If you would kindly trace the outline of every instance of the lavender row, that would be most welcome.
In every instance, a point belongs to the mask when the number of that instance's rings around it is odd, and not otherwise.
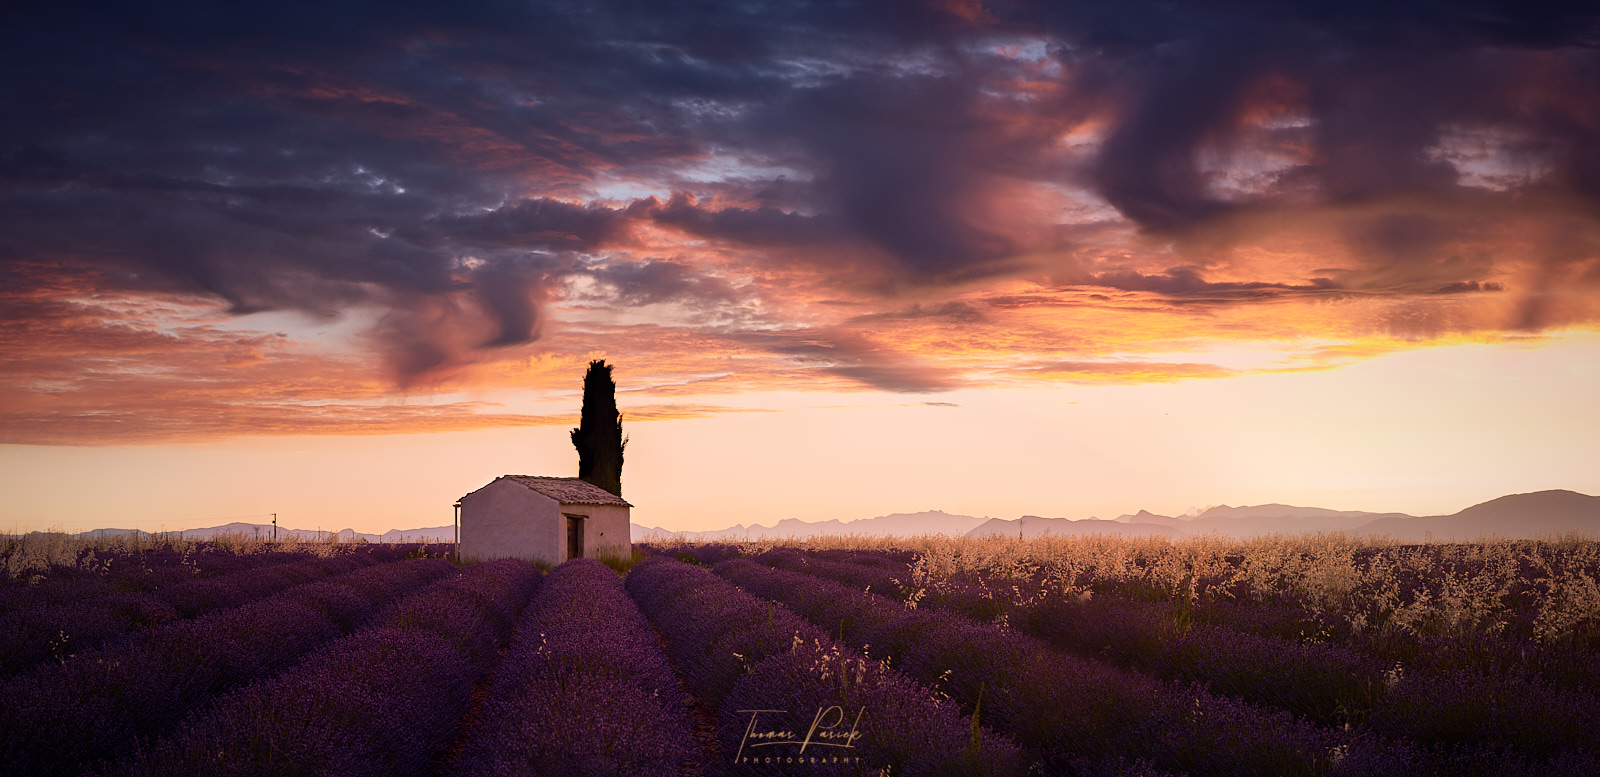
[[[1398,663],[1412,669],[1443,673],[1458,671],[1491,673],[1535,671],[1549,682],[1573,688],[1600,690],[1600,621],[1580,622],[1564,639],[1539,640],[1532,633],[1539,609],[1528,604],[1529,591],[1507,599],[1522,604],[1497,610],[1503,625],[1474,628],[1449,628],[1433,615],[1410,624],[1398,624],[1393,612],[1380,609],[1366,614],[1367,626],[1353,629],[1350,619],[1335,612],[1314,612],[1293,603],[1243,601],[1216,597],[1200,598],[1192,608],[1193,621],[1241,632],[1297,641],[1311,641],[1340,645],[1389,667]],[[1428,601],[1432,595],[1419,581],[1408,579],[1395,596]],[[1367,594],[1351,592],[1348,598],[1355,599]]]
[[[713,543],[676,546],[664,546],[651,543],[634,543],[635,549],[647,555],[664,555],[686,563],[709,566],[726,559],[737,557],[743,554],[743,550],[737,545],[728,543]]]
[[[121,774],[140,775],[337,774],[342,775],[427,775],[471,703],[471,687],[488,670],[520,610],[540,583],[539,570],[521,561],[507,559],[473,565],[464,573],[434,584],[384,610],[377,627],[331,642],[282,674],[227,695],[183,725]]]
[[[616,574],[597,560],[578,558],[562,564],[551,573],[517,625],[515,640],[495,672],[495,681],[460,758],[446,773],[459,777],[541,774],[647,774],[700,773],[699,755],[687,714],[688,700],[649,625],[628,596]]]
[[[1139,607],[1120,602],[1086,601],[1075,596],[1051,598],[1029,607],[1012,608],[1009,624],[1057,647],[1173,680],[1202,683],[1215,692],[1290,711],[1327,726],[1361,722],[1381,701],[1387,688],[1385,667],[1375,659],[1338,645],[1295,642],[1191,622],[1168,607]]]
[[[139,639],[75,656],[62,664],[48,665],[5,682],[0,691],[7,703],[0,711],[0,762],[20,773],[36,775],[75,774],[87,765],[129,753],[140,741],[160,734],[176,725],[186,714],[218,694],[283,669],[314,648],[369,620],[384,602],[452,572],[455,567],[438,559],[385,564],[302,586],[253,603],[148,632]]]
[[[1010,625],[1061,648],[1180,681],[1202,682],[1215,692],[1285,709],[1326,724],[1371,722],[1371,731],[1438,750],[1462,747],[1499,746],[1537,759],[1554,757],[1586,741],[1584,733],[1600,723],[1600,698],[1582,673],[1561,670],[1600,663],[1595,653],[1574,654],[1572,645],[1543,646],[1497,636],[1467,634],[1424,641],[1432,648],[1412,657],[1402,672],[1342,645],[1297,642],[1201,623],[1188,608],[1167,603],[1143,603],[1072,596],[1045,596],[1025,605],[957,579],[918,603],[984,618],[997,606]],[[825,577],[838,576],[841,566],[851,582],[884,569],[881,556],[859,553],[860,566],[832,563],[789,552],[766,553],[760,559]]]
[[[306,559],[305,553],[283,552],[240,554],[215,550],[174,551],[168,547],[141,552],[84,551],[75,565],[54,567],[33,582],[13,580],[0,589],[0,612],[19,609],[79,601],[116,592],[133,593],[149,592],[194,580],[205,579]]]
[[[1329,723],[1367,722],[1363,732],[1377,735],[1356,752],[1386,754],[1380,761],[1410,771],[1432,762],[1446,773],[1472,762],[1489,772],[1516,770],[1515,763],[1542,770],[1546,761],[1571,760],[1600,723],[1600,701],[1591,693],[1552,683],[1532,672],[1503,666],[1489,672],[1427,665],[1386,673],[1377,661],[1341,646],[1287,641],[1187,621],[1187,612],[1167,604],[1056,596],[1023,607],[1004,596],[958,581],[918,602],[979,617],[995,617],[989,606],[1004,604],[998,611],[1013,627],[1066,649],[1183,681],[1203,682],[1213,691],[1289,710]],[[784,550],[762,555],[759,560],[825,577],[837,575],[857,584],[889,568],[877,554],[859,553],[840,564]]]
[[[139,553],[102,553],[89,551],[83,552],[72,566],[57,566],[18,578],[9,578],[0,573],[0,611],[76,600],[88,595],[100,595],[114,590],[143,591],[159,585],[180,582],[193,578],[201,568],[196,563],[196,554],[164,549]]]
[[[1457,745],[1427,747],[1410,742],[1361,737],[1349,749],[1340,752],[1335,774],[1339,777],[1392,777],[1399,774],[1408,777],[1592,777],[1600,772],[1600,760],[1593,751],[1568,750],[1547,758],[1532,756],[1492,743],[1466,743]]]
[[[294,586],[373,565],[379,562],[370,554],[342,554],[337,556],[307,558],[295,561],[262,566],[245,571],[204,579],[194,580],[160,589],[154,595],[184,617],[192,618],[210,611],[237,606]]]
[[[1529,672],[1492,674],[1467,671],[1404,673],[1373,713],[1369,726],[1372,731],[1387,738],[1415,743],[1430,751],[1441,752],[1464,748],[1494,748],[1523,755],[1535,761],[1570,756],[1581,751],[1600,756],[1600,700],[1594,694],[1556,686]],[[1600,774],[1600,769],[1588,773]]]
[[[46,661],[64,661],[72,655],[104,644],[135,630],[163,625],[180,619],[178,612],[149,594],[110,592],[81,601],[13,609],[0,614],[0,677],[11,676],[34,668]]]
[[[75,653],[98,647],[138,629],[155,626],[225,608],[237,606],[298,585],[375,564],[371,556],[347,554],[328,558],[302,558],[291,562],[260,566],[218,577],[185,581],[146,593],[108,592],[98,596],[87,595],[81,600],[16,609],[0,614],[0,676],[15,674],[46,660],[63,660]]]
[[[753,560],[776,568],[816,575],[862,591],[875,592],[895,599],[905,599],[908,592],[906,587],[911,578],[910,569],[907,564],[893,560],[879,553],[854,551],[806,552],[783,548],[778,548],[753,557]]]
[[[649,620],[670,639],[672,662],[685,674],[693,692],[713,706],[719,705],[739,679],[766,656],[788,650],[797,639],[805,642],[827,638],[825,633],[783,608],[744,594],[706,570],[667,558],[652,557],[634,567],[625,580],[626,590]]]
[[[1293,642],[1194,623],[1170,606],[1138,605],[1069,595],[1046,596],[1025,605],[987,589],[953,580],[934,593],[917,598],[918,607],[955,612],[980,621],[999,621],[1061,649],[1174,681],[1203,684],[1215,693],[1283,709],[1328,726],[1363,720],[1385,691],[1385,667],[1374,659],[1334,645]],[[788,551],[765,553],[755,559],[776,568],[814,575],[859,590],[878,590],[895,597],[905,590],[892,575],[899,566],[875,554],[860,554],[847,561],[830,561]]]
[[[1439,635],[1418,633],[1392,627],[1373,629],[1347,639],[1346,643],[1356,650],[1389,665],[1400,664],[1418,671],[1445,673],[1461,671],[1494,674],[1536,672],[1545,682],[1593,693],[1600,692],[1600,622],[1583,626],[1593,632],[1586,639],[1568,639],[1551,644],[1528,640],[1508,634],[1479,631]]]
[[[340,559],[363,559],[367,563],[383,563],[404,558],[392,545],[373,545],[325,556],[316,556],[303,552],[278,551],[246,554],[233,553],[223,550],[196,550],[181,552],[163,549],[133,553],[85,552],[83,566],[63,569],[55,576],[33,584],[13,584],[0,588],[0,614],[64,604],[76,604],[115,594],[161,594],[189,585],[251,573],[258,570],[310,561]]]
[[[1338,737],[1283,712],[1266,711],[1192,687],[1165,684],[1144,676],[1051,650],[1038,640],[950,613],[910,609],[898,602],[805,574],[773,569],[742,558],[718,564],[715,571],[750,592],[785,603],[811,622],[839,634],[847,644],[871,646],[908,675],[940,687],[967,710],[983,705],[987,720],[1037,752],[1051,770],[1079,771],[1089,764],[1143,760],[1162,770],[1195,774],[1278,775],[1324,773],[1330,766]]]
[[[1372,699],[1376,671],[1401,666],[1413,676],[1461,673],[1501,676],[1538,675],[1541,682],[1594,694],[1600,689],[1600,637],[1591,634],[1587,645],[1580,627],[1571,638],[1549,643],[1503,631],[1465,629],[1434,635],[1427,624],[1405,629],[1388,622],[1353,633],[1323,615],[1312,614],[1292,605],[1253,602],[1203,596],[1191,601],[1186,598],[1103,596],[1096,594],[1088,611],[1099,613],[1102,606],[1146,623],[1138,640],[1148,643],[1152,623],[1163,633],[1183,635],[1183,646],[1167,649],[1178,657],[1198,652],[1216,655],[1224,644],[1237,645],[1248,654],[1269,655],[1275,646],[1282,656],[1271,664],[1279,671],[1264,679],[1268,689],[1281,677],[1301,676],[1321,686],[1322,710],[1337,691],[1357,718],[1366,711],[1361,698]],[[1022,595],[998,593],[997,599],[1008,602],[1012,624],[1033,629],[1043,638],[1054,640],[1071,632],[1072,611],[1084,609],[1076,597],[1044,596],[1042,590]],[[983,584],[971,585],[960,574],[941,586],[934,606],[983,607]],[[1134,630],[1125,622],[1124,640]]]
[[[963,774],[1020,774],[1025,764],[1016,746],[973,719],[963,719],[953,704],[883,664],[848,650],[787,610],[742,591],[704,569],[657,556],[635,566],[626,580],[627,590],[653,624],[665,634],[674,663],[685,673],[693,691],[718,709],[718,739],[725,760],[744,774],[793,774],[799,761],[810,774],[855,774],[889,768],[899,775]]]
[[[1186,611],[1193,622],[1292,641],[1341,645],[1387,665],[1398,663],[1437,671],[1533,669],[1555,684],[1594,689],[1600,686],[1600,620],[1581,614],[1596,571],[1592,545],[1523,541],[1508,543],[1348,548],[1348,555],[1255,556],[1247,552],[1189,565],[1149,556],[1087,569],[1070,564],[1065,572],[1073,589],[1093,591],[1095,598],[1137,605],[1163,603]],[[1031,600],[1062,583],[1047,579],[1049,564],[1037,572],[1010,576],[969,568],[930,585],[929,597],[982,588],[1014,601]]]
[[[1561,579],[1584,581],[1594,576],[1593,555],[1560,543],[1522,542],[1508,546],[1442,545],[1353,548],[1338,578],[1354,586],[1333,595],[1258,560],[1237,555],[1193,567],[1180,585],[1169,559],[1139,558],[1111,566],[1115,574],[1094,568],[1069,570],[1073,589],[1093,591],[1094,598],[1136,605],[1162,603],[1187,610],[1191,620],[1267,637],[1341,644],[1390,664],[1424,662],[1439,670],[1514,666],[1539,667],[1551,681],[1573,685],[1600,685],[1600,664],[1593,660],[1600,647],[1600,625],[1591,618],[1562,629],[1543,622],[1552,599],[1562,599]],[[994,615],[1001,601],[1026,602],[1061,590],[1045,569],[1013,575],[967,567],[928,583],[926,597],[956,597],[967,607],[989,607]],[[875,565],[904,560],[904,554],[863,551],[810,551],[803,554],[778,550],[814,565],[823,560]],[[910,584],[912,574],[909,562],[888,576]],[[1428,602],[1456,601],[1464,605],[1460,611],[1441,610]],[[1478,581],[1483,584],[1464,588],[1459,581]]]

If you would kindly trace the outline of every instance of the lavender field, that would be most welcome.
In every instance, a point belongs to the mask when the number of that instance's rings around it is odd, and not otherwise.
[[[243,542],[12,540],[2,547],[0,597],[0,763],[7,774],[36,775],[1350,775],[1574,775],[1600,772],[1600,544],[1586,539],[1421,545],[1310,535],[1249,540],[842,538],[792,543],[637,545],[633,559],[575,560],[547,570],[514,559],[458,566],[442,546]]]

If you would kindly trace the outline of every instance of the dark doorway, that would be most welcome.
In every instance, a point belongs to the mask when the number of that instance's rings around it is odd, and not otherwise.
[[[567,559],[580,558],[584,556],[584,516],[566,515],[567,521],[567,542],[568,546]]]

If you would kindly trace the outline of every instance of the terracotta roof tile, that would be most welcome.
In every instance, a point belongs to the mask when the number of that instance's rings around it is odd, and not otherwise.
[[[632,507],[628,502],[592,484],[577,478],[547,477],[519,475],[506,475],[502,477],[518,482],[537,492],[554,499],[563,504],[615,505],[619,506]]]

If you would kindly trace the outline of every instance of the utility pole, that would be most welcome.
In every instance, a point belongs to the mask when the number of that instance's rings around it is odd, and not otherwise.
[[[273,535],[273,542],[276,543],[278,539],[277,534],[277,517],[276,513],[272,513]]]
[[[459,527],[461,502],[457,500],[454,504],[455,549],[458,563],[460,562],[460,550]]]

